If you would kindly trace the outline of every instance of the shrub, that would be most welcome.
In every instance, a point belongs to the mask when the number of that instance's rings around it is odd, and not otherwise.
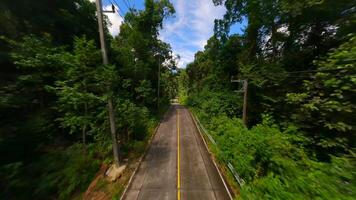
[[[218,159],[231,162],[239,174],[247,182],[241,189],[239,199],[329,199],[352,199],[356,194],[356,155],[351,153],[348,157],[333,157],[332,162],[328,163],[315,161],[307,156],[302,147],[298,145],[299,140],[303,140],[303,138],[296,137],[297,133],[295,127],[290,127],[283,131],[278,128],[268,116],[264,118],[263,122],[249,129],[244,126],[239,119],[234,118],[232,119],[224,115],[213,117],[208,117],[207,113],[198,112],[200,118],[216,141],[218,148],[217,152]]]
[[[76,191],[84,191],[87,187],[100,166],[101,160],[97,152],[97,145],[88,145],[86,157],[83,154],[83,149],[81,144],[76,144],[64,149],[54,149],[49,152],[42,155],[29,163],[20,162],[16,163],[12,163],[1,167],[1,171],[0,178],[6,182],[2,195],[8,199],[26,199],[30,198],[39,199],[46,199],[50,197],[62,199],[67,199]],[[105,154],[106,152],[100,152]]]

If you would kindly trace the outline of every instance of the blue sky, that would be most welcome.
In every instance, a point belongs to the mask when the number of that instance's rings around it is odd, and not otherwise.
[[[213,35],[214,19],[222,18],[226,10],[224,6],[219,6],[217,7],[213,5],[212,0],[171,0],[175,8],[176,12],[174,16],[169,18],[164,21],[164,26],[160,33],[159,39],[171,44],[174,54],[179,55],[180,59],[178,65],[180,68],[184,68],[186,65],[194,60],[194,54],[198,51],[203,49],[208,39]],[[119,6],[118,10],[121,10],[121,15],[124,16],[128,9],[128,5],[137,9],[144,9],[144,0],[103,0],[104,9],[109,9],[111,2],[116,2]],[[107,14],[112,25],[109,29],[111,34],[115,35],[119,33],[119,27],[122,22],[122,18],[117,14]],[[231,33],[241,33],[241,31],[245,25],[245,21],[241,24],[234,25],[231,29]]]

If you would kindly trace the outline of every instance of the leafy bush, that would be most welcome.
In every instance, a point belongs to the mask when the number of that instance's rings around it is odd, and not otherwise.
[[[83,156],[82,144],[75,144],[63,150],[58,149],[54,149],[49,152],[42,155],[37,159],[29,163],[20,162],[8,164],[0,167],[1,171],[0,176],[6,183],[1,195],[9,199],[15,198],[18,199],[29,199],[27,198],[44,199],[50,197],[62,199],[67,199],[72,195],[74,191],[84,191],[87,187],[100,166],[102,159],[110,152],[105,152],[97,153],[99,148],[97,145],[88,145],[87,151],[87,155]]]
[[[353,101],[356,96],[356,91],[355,87],[356,79],[356,67],[355,63],[356,47],[356,35],[350,35],[348,40],[337,48],[331,51],[325,56],[313,62],[317,67],[317,71],[310,80],[305,80],[303,84],[305,90],[297,93],[286,93],[287,103],[297,106],[296,112],[293,112],[291,119],[296,122],[298,126],[309,132],[308,136],[318,148],[323,149],[319,152],[324,158],[326,153],[333,152],[334,155],[341,154],[353,147],[355,128],[354,124],[356,107]]]
[[[238,97],[239,95],[233,92],[229,92],[224,90],[222,91],[210,91],[205,87],[200,93],[196,93],[192,94],[188,97],[186,102],[188,106],[197,107],[204,111],[207,115],[216,116],[223,114],[231,117],[236,115],[236,113],[240,113],[242,103],[242,99]]]
[[[268,116],[265,116],[263,122],[249,129],[244,126],[239,119],[234,118],[232,119],[223,115],[215,117],[210,117],[206,113],[198,112],[201,119],[216,141],[218,147],[217,154],[218,159],[231,162],[239,174],[247,183],[241,189],[239,199],[352,199],[356,194],[356,155],[351,153],[348,157],[333,157],[331,163],[318,162],[310,159],[299,144],[303,138],[297,137],[298,133],[295,127],[290,127],[283,131],[278,128]]]
[[[150,115],[149,111],[146,107],[142,106],[139,106],[129,100],[122,99],[118,99],[117,102],[117,107],[116,107],[118,115],[117,118],[119,127],[118,128],[122,130],[120,131],[126,133],[126,139],[128,140],[131,138],[137,140],[144,140],[147,135],[147,131],[149,124]]]

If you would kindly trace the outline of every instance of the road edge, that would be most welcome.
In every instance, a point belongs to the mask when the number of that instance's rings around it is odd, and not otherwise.
[[[197,130],[200,136],[203,141],[205,147],[208,152],[215,167],[222,181],[225,188],[228,193],[229,196],[231,200],[233,200],[232,192],[231,192],[229,187],[225,180],[225,178],[222,173],[221,173],[219,168],[215,161],[216,158],[215,157],[210,150],[202,133],[198,126],[196,119],[194,115],[190,110],[191,109],[187,108],[188,112],[189,112],[190,116],[194,122],[195,127]]]
[[[137,172],[139,168],[141,165],[142,161],[145,157],[151,145],[151,143],[159,128],[163,119],[165,118],[167,113],[170,108],[169,108],[163,116],[159,121],[155,129],[148,142],[144,152],[141,156],[138,162],[140,162],[139,163],[130,177],[130,178],[127,184],[126,185],[124,190],[122,194],[121,195],[120,200],[122,200],[126,193],[130,184],[131,184],[133,178]]]

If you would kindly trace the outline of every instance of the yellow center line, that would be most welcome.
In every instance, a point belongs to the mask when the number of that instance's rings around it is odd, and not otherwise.
[[[179,115],[179,111],[177,108],[177,199],[180,200],[181,195],[180,192],[180,126],[179,122],[180,124]]]

